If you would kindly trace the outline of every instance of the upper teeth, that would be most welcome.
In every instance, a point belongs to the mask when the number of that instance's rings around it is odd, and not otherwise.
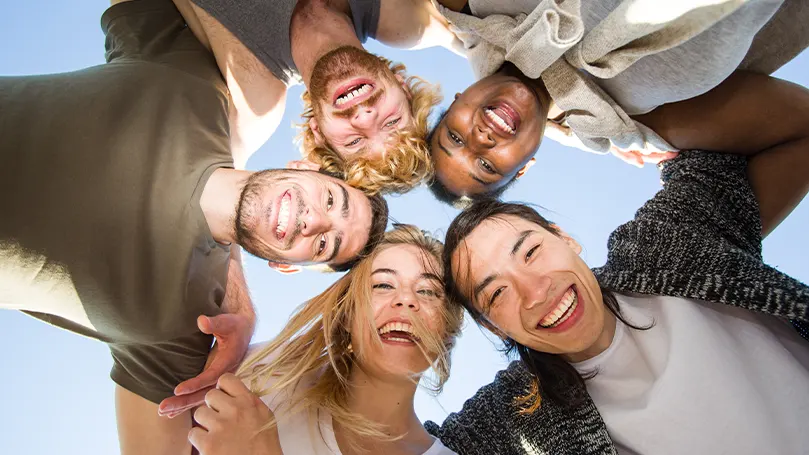
[[[552,328],[560,324],[570,317],[577,304],[577,296],[572,286],[565,294],[555,309],[543,318],[540,322],[541,327]]]
[[[348,93],[341,96],[337,99],[336,104],[341,105],[351,100],[355,97],[359,96],[366,93],[372,89],[372,86],[368,84],[362,84],[361,86]]]
[[[495,113],[494,109],[486,108],[484,111],[485,115],[491,120],[498,126],[508,133],[513,135],[515,132],[513,128],[502,118],[501,118],[499,114]]]
[[[378,334],[381,335],[394,331],[407,333],[411,335],[412,337],[417,339],[413,327],[410,323],[404,322],[389,322],[384,325],[378,329]],[[405,341],[411,341],[410,339]]]
[[[276,231],[277,234],[282,235],[286,232],[288,222],[289,218],[289,208],[291,196],[285,195],[281,200]]]

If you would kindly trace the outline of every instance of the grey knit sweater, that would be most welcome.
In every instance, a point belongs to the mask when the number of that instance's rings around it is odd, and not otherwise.
[[[681,297],[737,306],[790,319],[805,339],[809,339],[809,287],[763,263],[761,253],[761,227],[757,202],[747,179],[746,159],[731,155],[693,151],[685,152],[661,166],[664,188],[638,211],[634,219],[615,230],[609,238],[607,264],[593,270],[600,284],[617,292]],[[591,399],[575,409],[565,408],[546,398],[537,412],[527,416],[518,415],[513,399],[526,393],[531,382],[530,375],[522,362],[517,361],[498,373],[493,383],[482,388],[466,403],[460,412],[451,414],[440,427],[431,421],[426,423],[427,430],[460,455],[527,454],[612,454],[617,453],[600,415]]]

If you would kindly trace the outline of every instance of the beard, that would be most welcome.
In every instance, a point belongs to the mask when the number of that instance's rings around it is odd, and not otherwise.
[[[234,221],[236,242],[250,254],[266,260],[281,263],[289,263],[282,251],[266,243],[257,232],[257,228],[261,223],[262,219],[270,215],[263,205],[264,194],[267,188],[291,180],[286,174],[294,170],[269,169],[253,173],[248,179],[242,191],[238,202]],[[303,206],[300,195],[297,199],[298,203],[294,226],[288,226],[285,242],[289,248],[301,230],[300,222]],[[291,191],[299,191],[294,186]]]
[[[379,77],[396,80],[385,62],[378,57],[363,50],[352,46],[341,46],[325,54],[318,59],[313,69],[312,76],[308,88],[315,113],[319,112],[319,106],[321,102],[332,104],[329,91],[329,84],[356,76]]]

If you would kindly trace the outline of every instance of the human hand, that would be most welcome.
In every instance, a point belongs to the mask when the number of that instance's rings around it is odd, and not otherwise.
[[[636,167],[641,168],[647,163],[656,164],[669,159],[676,157],[678,152],[671,151],[665,152],[646,152],[635,150],[622,150],[614,146],[609,150],[613,155],[625,162]]]
[[[199,407],[194,413],[194,420],[199,425],[190,430],[188,438],[192,445],[203,455],[266,455],[270,454],[277,455],[282,453],[276,427],[261,431],[274,417],[271,410],[233,374],[225,374],[219,379],[217,388],[208,392],[205,397],[206,406]]]
[[[206,393],[212,389],[221,375],[235,370],[244,358],[253,332],[253,321],[241,314],[224,313],[213,317],[201,316],[197,320],[199,329],[204,333],[214,335],[216,340],[215,344],[208,357],[205,368],[201,374],[178,385],[174,391],[176,396],[165,399],[161,402],[158,411],[159,415],[172,418],[187,410],[202,404]]]

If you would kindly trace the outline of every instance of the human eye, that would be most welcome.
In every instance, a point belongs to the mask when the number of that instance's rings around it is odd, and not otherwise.
[[[505,287],[499,287],[494,291],[489,299],[488,308],[487,306],[487,311],[494,305],[497,303],[497,299],[502,295],[505,289]]]
[[[361,138],[358,137],[352,141],[346,144],[345,146],[348,147],[356,145],[360,142]]]
[[[327,202],[326,207],[327,211],[330,210],[333,205],[334,201],[333,192],[332,194],[331,190],[327,190],[328,194],[327,198]]]
[[[327,241],[326,238],[325,234],[321,234],[321,235],[318,242],[318,248],[317,255],[320,256],[326,248]]]
[[[451,130],[447,129],[447,135],[450,140],[455,144],[458,145],[462,145],[463,143],[462,139],[454,133]]]
[[[528,249],[528,250],[525,255],[525,260],[526,262],[530,260],[534,255],[535,252],[540,248],[541,244],[542,243],[540,243]]]
[[[484,171],[490,174],[495,174],[496,172],[492,166],[485,160],[483,159],[479,159],[480,166],[482,167]]]
[[[389,290],[393,289],[393,286],[388,283],[377,283],[372,286],[373,289],[382,289]]]
[[[399,123],[401,119],[401,117],[400,117],[390,121],[385,124],[385,127],[392,127]]]
[[[422,295],[433,298],[438,297],[439,295],[437,291],[433,289],[425,288],[426,289],[421,289],[417,291],[420,295]]]

